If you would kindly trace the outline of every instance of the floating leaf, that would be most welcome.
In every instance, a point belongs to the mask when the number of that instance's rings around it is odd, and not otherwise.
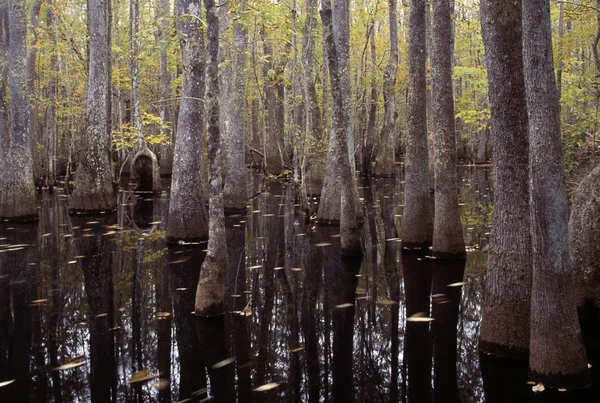
[[[411,316],[408,318],[407,319],[408,322],[430,322],[434,321],[434,318],[428,317],[426,317],[424,313],[420,312]]]
[[[532,391],[535,393],[543,392],[545,389],[544,385],[541,382],[536,385],[532,387]]]
[[[468,283],[464,282],[455,282],[457,283],[453,283],[446,285],[449,287],[460,287]]]
[[[69,360],[64,364],[60,366],[53,369],[53,371],[60,371],[78,367],[81,366],[85,364],[85,355],[80,355]]]
[[[313,246],[318,247],[323,247],[330,246],[333,244],[326,242],[320,242],[322,243],[317,243]]]
[[[295,347],[297,348],[291,349],[291,352],[294,353],[304,350],[304,347]]]
[[[149,374],[147,370],[142,370],[140,371],[134,372],[129,380],[129,384],[133,384],[146,382],[153,379],[157,377],[158,375]]]
[[[17,379],[13,379],[11,380],[0,382],[0,387],[2,387],[12,384]]]
[[[226,366],[233,363],[235,358],[231,357],[216,363],[210,368],[214,369],[218,369]]]
[[[271,390],[279,386],[279,384],[277,383],[269,383],[258,387],[253,391],[257,392],[263,392]]]
[[[354,306],[354,304],[350,303],[346,303],[337,305],[336,304],[336,308],[346,308]]]
[[[386,306],[393,305],[397,304],[397,302],[390,299],[382,299],[377,301],[376,300],[376,304],[380,306]]]

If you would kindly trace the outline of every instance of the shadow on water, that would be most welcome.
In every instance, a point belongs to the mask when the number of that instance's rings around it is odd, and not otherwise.
[[[493,198],[488,170],[459,168],[461,209],[468,252],[467,261],[449,262],[430,259],[427,250],[417,254],[399,250],[403,195],[402,179],[366,181],[360,189],[365,216],[362,235],[366,253],[362,260],[341,261],[339,228],[316,226],[307,220],[294,186],[253,177],[247,214],[226,217],[228,263],[225,290],[226,314],[209,319],[193,316],[195,291],[206,245],[165,245],[168,205],[168,194],[155,195],[120,192],[118,213],[96,217],[69,217],[66,208],[68,198],[58,188],[54,194],[43,193],[38,224],[0,224],[0,400],[26,402],[166,402],[187,401],[294,402],[495,402],[518,401],[545,402],[596,402],[595,389],[534,395],[527,383],[527,364],[479,358],[478,343],[483,286]],[[597,311],[581,313],[595,384],[598,380],[598,333]]]

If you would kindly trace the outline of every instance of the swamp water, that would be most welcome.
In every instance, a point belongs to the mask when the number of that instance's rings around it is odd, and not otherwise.
[[[459,168],[461,214],[469,253],[466,261],[446,263],[432,259],[425,253],[401,253],[402,180],[374,180],[360,187],[364,214],[363,233],[365,256],[361,261],[341,262],[337,227],[316,227],[305,219],[291,185],[268,182],[249,171],[253,194],[246,216],[227,216],[228,272],[226,282],[226,316],[204,319],[193,316],[196,286],[206,244],[169,246],[165,243],[168,196],[120,192],[118,212],[97,217],[67,215],[67,197],[61,191],[41,196],[41,212],[38,224],[0,224],[0,402],[151,402],[200,401],[211,395],[215,401],[453,402],[558,401],[599,401],[595,389],[535,396],[527,382],[527,364],[499,361],[480,356],[477,350],[487,247],[490,233],[493,193],[488,169]]]

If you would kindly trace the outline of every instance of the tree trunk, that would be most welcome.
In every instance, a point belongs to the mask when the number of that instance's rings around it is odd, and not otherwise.
[[[245,77],[247,42],[247,29],[237,20],[233,28],[233,59],[232,80],[228,105],[230,123],[227,136],[228,146],[228,167],[223,194],[226,212],[242,212],[246,210],[247,196],[247,175],[245,163],[245,150],[246,114]],[[243,8],[237,11],[243,14]]]
[[[368,106],[368,114],[365,143],[363,154],[362,169],[365,176],[370,176],[372,172],[373,158],[375,143],[375,138],[376,122],[378,102],[379,95],[377,89],[377,82],[375,72],[377,64],[376,57],[375,34],[375,30],[374,21],[371,22],[370,33],[368,40],[370,40],[371,70],[371,91]]]
[[[215,0],[204,0],[206,11],[207,33],[207,86],[206,97],[208,120],[208,150],[210,183],[209,194],[209,235],[207,255],[201,269],[196,293],[195,308],[196,315],[207,316],[212,316],[224,313],[224,290],[227,267],[227,249],[224,219],[224,211],[222,177],[221,167],[222,163],[221,148],[221,137],[219,123],[219,87],[218,64],[219,42],[219,20],[216,13]]]
[[[203,140],[205,73],[204,46],[204,35],[201,22],[201,2],[197,0],[180,0],[180,6],[184,16],[191,16],[182,23],[180,28],[183,47],[183,79],[175,147],[167,237],[168,242],[176,242],[180,240],[193,241],[206,240],[208,236],[208,218],[205,204],[204,185],[204,151]]]
[[[157,31],[157,40],[160,45],[160,51],[159,72],[160,70],[159,87],[160,105],[159,112],[162,123],[169,125],[172,124],[173,119],[171,87],[171,74],[168,68],[167,53],[169,33],[170,28],[169,21],[171,11],[170,0],[159,0],[157,6],[157,16],[159,27]],[[172,173],[173,155],[173,150],[172,145],[161,145],[159,149],[160,162],[162,171],[169,174]],[[174,141],[173,136],[173,127],[166,128],[162,125],[160,131],[172,142]]]
[[[50,65],[49,67],[51,75],[50,81],[48,85],[48,105],[45,112],[43,140],[44,148],[44,168],[45,184],[51,188],[54,186],[56,178],[56,160],[57,156],[56,149],[56,103],[57,88],[58,58],[54,51],[50,57]],[[46,24],[52,46],[56,46],[57,39],[55,21],[54,0],[47,0],[46,11]]]
[[[71,198],[69,207],[71,212],[90,213],[109,210],[113,210],[116,206],[116,199],[112,184],[110,156],[110,140],[107,134],[108,95],[108,60],[110,55],[107,37],[108,33],[107,14],[107,0],[88,1],[89,63],[86,129],[81,140],[82,153],[78,167],[73,194]]]
[[[398,34],[397,11],[397,4],[396,0],[388,0],[389,7],[390,41],[390,58],[383,77],[383,85],[384,107],[385,109],[382,129],[380,133],[379,150],[375,166],[374,175],[382,177],[395,177],[397,169],[395,163],[395,148],[397,137],[395,130],[396,110],[396,99],[395,95],[396,89],[396,79],[398,67]]]
[[[355,184],[348,158],[348,139],[346,131],[348,127],[348,123],[345,118],[343,97],[348,94],[343,92],[343,87],[340,78],[344,73],[339,64],[340,58],[337,52],[337,46],[334,39],[333,28],[339,21],[344,19],[344,8],[337,8],[336,13],[332,15],[331,4],[330,0],[325,0],[320,12],[327,46],[327,51],[333,101],[334,134],[332,138],[333,146],[329,148],[333,151],[333,157],[339,161],[333,172],[332,179],[339,184],[341,201],[340,206],[340,228],[342,255],[347,257],[362,256],[361,240],[356,218],[356,199]]]
[[[29,112],[30,104],[27,92],[27,79],[26,62],[27,58],[26,43],[26,5],[24,1],[10,0],[8,4],[8,24],[5,28],[8,38],[8,63],[7,76],[10,93],[10,119],[8,141],[4,146],[5,150],[3,157],[4,169],[0,175],[0,185],[2,192],[0,199],[0,219],[37,219],[38,214],[36,204],[30,131],[29,126]]]
[[[528,178],[528,159],[527,116],[524,83],[522,49],[521,0],[483,0],[481,4],[481,21],[488,73],[493,149],[494,179],[494,202],[493,225],[489,252],[482,325],[479,348],[487,354],[515,358],[526,358],[529,347],[529,321],[530,315],[532,270]],[[482,134],[480,141],[485,141]]]
[[[452,258],[462,258],[466,257],[458,200],[456,164],[456,141],[451,59],[453,54],[451,35],[452,26],[449,0],[433,0],[433,52],[431,57],[432,75],[432,95],[433,101],[432,114],[435,143],[435,212],[434,222],[433,251],[437,257]]]
[[[549,0],[530,0],[523,3],[524,72],[529,125],[529,171],[533,272],[530,347],[530,372],[532,380],[541,382],[547,387],[575,388],[589,385],[590,379],[585,351],[583,345],[574,298],[567,221],[567,203],[565,187],[562,143],[560,133],[559,106],[553,67],[550,10]]]

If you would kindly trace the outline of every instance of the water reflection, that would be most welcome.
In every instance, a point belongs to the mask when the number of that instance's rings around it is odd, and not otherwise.
[[[428,258],[428,250],[410,254],[399,250],[399,234],[403,195],[402,179],[369,181],[360,188],[365,214],[363,233],[367,253],[362,261],[343,262],[340,258],[339,228],[315,226],[307,220],[293,185],[266,181],[258,175],[252,176],[253,197],[249,200],[248,214],[227,217],[228,268],[225,288],[226,315],[201,320],[193,315],[194,295],[206,245],[167,245],[164,241],[168,196],[121,192],[117,214],[97,217],[69,217],[66,213],[67,197],[59,191],[43,195],[39,224],[0,224],[0,382],[16,380],[0,389],[2,400],[13,401],[165,402],[211,398],[216,401],[373,402],[474,402],[534,399],[525,369],[479,358],[477,348],[483,280],[492,204],[488,170],[462,168],[460,193],[463,221],[469,252],[467,261],[449,263]],[[589,394],[566,394],[542,397],[589,401]]]

